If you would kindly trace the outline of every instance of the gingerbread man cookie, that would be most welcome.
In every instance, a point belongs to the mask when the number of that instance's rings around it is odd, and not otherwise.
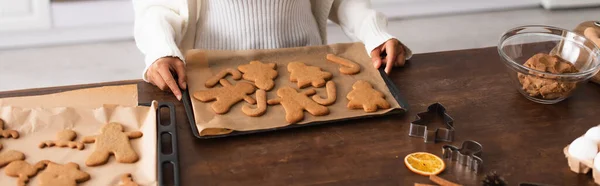
[[[326,86],[327,98],[324,99],[317,95],[313,95],[312,98],[314,101],[320,104],[326,106],[331,105],[336,102],[337,96],[337,92],[335,82],[331,81],[326,82]]]
[[[5,124],[3,120],[1,118],[0,121],[0,138],[10,138],[17,139],[19,137],[19,133],[17,131],[13,130],[4,130],[4,124]],[[4,148],[3,147],[1,143],[0,145],[0,149]]]
[[[48,160],[43,160],[39,162],[34,165],[30,165],[30,164],[22,160],[17,160],[19,161],[14,161],[9,164],[5,169],[5,174],[8,176],[12,177],[16,177],[18,178],[17,183],[18,186],[25,186],[29,180],[29,178],[34,177],[40,170],[44,169],[49,162]]]
[[[312,89],[299,93],[293,88],[289,87],[283,87],[278,90],[277,94],[280,98],[268,100],[268,104],[273,105],[277,104],[281,104],[286,112],[286,120],[290,123],[296,123],[304,119],[304,110],[308,111],[311,115],[320,116],[329,114],[329,110],[327,107],[320,105],[309,98],[308,96],[316,94],[316,90]]]
[[[69,147],[74,149],[83,150],[85,145],[81,142],[72,141],[77,137],[77,135],[74,130],[69,130],[67,129],[57,133],[56,138],[58,140],[52,141],[51,140],[40,143],[39,148],[51,147],[55,146],[60,147]]]
[[[231,85],[227,80],[221,79],[220,83],[224,86],[222,87],[199,91],[193,94],[193,97],[203,102],[208,102],[215,101],[211,106],[215,113],[220,114],[224,114],[228,112],[233,105],[243,100],[251,104],[255,104],[257,102],[252,97],[248,96],[254,92],[255,88],[252,84],[245,82],[240,82],[235,85]]]
[[[248,105],[243,105],[242,108],[242,112],[247,115],[253,117],[257,117],[263,115],[265,112],[266,114],[267,106],[266,90],[260,90],[260,89],[256,91],[256,98],[257,104],[256,108],[252,108]]]
[[[38,176],[40,186],[75,186],[79,183],[85,182],[90,179],[90,175],[85,172],[80,170],[78,164],[71,162],[64,165],[59,164],[51,162],[48,162],[46,167]]]
[[[14,161],[23,160],[25,159],[25,155],[21,152],[13,150],[11,150],[4,152],[0,153],[0,168],[4,167],[5,166]]]
[[[137,184],[137,183],[133,181],[132,175],[130,173],[126,173],[121,176],[121,184],[118,186],[139,186],[139,184]]]
[[[372,85],[368,81],[360,80],[356,82],[352,85],[353,90],[347,94],[347,98],[349,101],[347,107],[351,109],[358,109],[362,108],[366,112],[374,112],[378,110],[378,108],[385,109],[390,108],[390,104],[385,100],[385,95],[382,93],[374,89]]]
[[[83,143],[95,143],[95,150],[88,158],[85,162],[87,166],[96,166],[101,165],[107,163],[110,155],[114,155],[117,162],[124,163],[133,163],[138,161],[139,157],[132,147],[130,143],[130,139],[134,139],[142,137],[142,133],[138,131],[128,132],[124,132],[123,126],[121,124],[112,122],[105,125],[102,129],[101,134],[93,136],[88,136],[83,139]]]
[[[332,74],[328,72],[320,70],[321,68],[313,66],[309,66],[303,63],[299,62],[290,62],[287,67],[290,74],[290,81],[297,82],[298,88],[304,88],[311,85],[314,87],[321,87],[325,85],[326,81],[332,78]]]
[[[327,54],[326,59],[327,57],[327,60],[338,64],[342,66],[339,69],[339,71],[343,74],[349,75],[353,75],[359,73],[360,71],[360,65],[347,59],[342,58],[337,56],[333,54]]]
[[[274,63],[269,63],[265,64],[259,61],[252,61],[248,64],[239,66],[237,69],[244,73],[242,77],[246,80],[251,81],[260,89],[267,91],[271,90],[275,86],[273,79],[277,77],[279,73],[275,70],[277,65]]]
[[[228,74],[231,74],[233,79],[236,80],[240,80],[242,77],[241,73],[237,70],[230,68],[228,68],[223,70],[214,76],[210,78],[205,82],[205,86],[208,88],[214,87],[220,80],[225,78]]]

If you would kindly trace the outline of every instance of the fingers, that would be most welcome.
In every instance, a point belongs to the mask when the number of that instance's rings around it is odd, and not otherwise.
[[[170,71],[168,67],[163,67],[158,69],[158,74],[159,72],[160,76],[164,81],[169,88],[179,101],[180,99],[181,101],[181,92],[178,85]]]
[[[178,77],[178,82],[179,86],[183,89],[187,89],[187,85],[186,81],[187,77],[186,76],[185,67],[183,63],[183,62],[178,60],[178,61],[175,62],[174,68],[176,73]]]
[[[377,47],[371,52],[371,56],[374,67],[375,68],[377,69],[381,67],[382,63],[380,55],[381,55],[381,47]]]
[[[183,62],[177,58],[168,57],[164,57],[159,59],[153,63],[151,67],[148,69],[147,76],[151,83],[155,85],[159,88],[164,91],[169,89],[175,95],[178,100],[181,100],[182,94],[180,87],[187,88],[186,80],[185,67]],[[172,73],[173,70],[177,75],[178,79],[176,81]]]
[[[397,58],[397,62],[396,64],[401,67],[405,65],[406,57],[406,55],[403,48],[401,48],[399,52],[399,54]]]
[[[167,86],[163,79],[161,78],[159,74],[158,74],[154,71],[150,73],[153,74],[149,76],[151,83],[158,87],[160,89],[164,91],[165,89],[166,91]]]
[[[387,74],[389,75],[392,69],[394,62],[392,61],[387,60],[386,63],[385,70],[384,70],[386,74]]]
[[[396,43],[392,40],[390,40],[385,43],[385,50],[387,54],[386,61],[386,66],[385,70],[386,74],[389,74],[391,71],[395,61],[396,61],[397,55],[398,53],[396,49],[397,49]]]

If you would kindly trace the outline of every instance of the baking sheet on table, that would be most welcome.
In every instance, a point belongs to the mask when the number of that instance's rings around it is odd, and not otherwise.
[[[125,104],[137,103],[137,87],[129,85],[97,88],[64,92],[55,94],[30,97],[6,98],[2,100],[11,100],[9,104],[5,101],[0,108],[0,117],[6,122],[5,129],[11,129],[19,131],[20,135],[19,139],[0,139],[0,143],[4,146],[0,153],[10,150],[16,150],[24,153],[26,157],[25,161],[32,164],[45,159],[62,164],[73,162],[79,164],[81,170],[90,174],[91,179],[80,185],[118,185],[122,173],[132,173],[134,180],[143,185],[157,185],[157,170],[156,166],[157,156],[156,107],[157,103],[153,102],[152,107],[136,106],[127,106],[110,104],[91,106],[81,103],[88,100],[90,104],[100,104],[105,100],[116,103],[121,101]],[[76,141],[81,141],[84,136],[98,135],[103,125],[109,122],[118,122],[124,125],[124,131],[140,131],[144,134],[142,138],[130,140],[131,144],[140,157],[138,162],[131,164],[120,164],[111,156],[107,164],[95,167],[86,167],[85,162],[86,158],[94,151],[95,143],[85,144],[85,149],[81,151],[73,149],[52,147],[41,149],[37,146],[43,141],[54,140],[57,132],[67,129],[74,130],[77,134]],[[1,170],[0,175],[0,185],[15,185],[18,178],[8,177]],[[35,177],[30,180],[30,185],[39,185]],[[112,90],[120,90],[118,94],[107,93]],[[134,93],[136,100],[129,100]]]
[[[264,63],[277,63],[278,76],[275,81],[275,88],[268,92],[267,99],[277,98],[276,92],[279,88],[290,86],[297,89],[296,83],[290,82],[287,67],[287,63],[296,61],[319,67],[333,74],[332,80],[336,82],[337,98],[335,104],[328,106],[330,115],[314,117],[305,111],[305,119],[297,124],[305,124],[313,122],[334,120],[353,117],[384,114],[401,107],[394,98],[377,69],[373,68],[371,61],[366,52],[363,44],[357,43],[349,43],[347,44],[336,44],[332,45],[268,50],[222,51],[206,51],[196,50],[188,51],[186,55],[188,82],[190,95],[197,91],[207,89],[204,85],[206,80],[225,68],[236,68],[240,65],[246,64],[253,60],[258,60]],[[233,106],[229,112],[223,115],[216,115],[210,106],[213,102],[203,103],[191,97],[191,100],[195,121],[201,136],[226,134],[235,131],[249,131],[281,127],[289,125],[285,118],[285,112],[281,105],[270,105],[266,114],[260,117],[249,117],[242,113],[241,106],[248,103],[241,102]],[[365,113],[362,109],[351,110],[346,107],[347,101],[346,96],[352,89],[352,84],[358,80],[366,80],[372,84],[374,88],[384,93],[387,101],[391,104],[392,108],[372,113]],[[339,65],[326,60],[326,54],[332,53],[344,58],[349,59],[361,65],[361,73],[354,75],[344,75],[339,72]],[[316,88],[318,96],[326,97],[325,87]],[[234,84],[238,82],[228,76],[227,79]]]

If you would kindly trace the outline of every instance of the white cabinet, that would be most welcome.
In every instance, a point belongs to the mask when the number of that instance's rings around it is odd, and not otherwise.
[[[70,44],[90,42],[131,39],[133,31],[133,8],[130,0],[14,0],[0,0],[0,49]]]
[[[587,7],[597,6],[600,5],[600,0],[542,0],[542,4],[544,8],[549,9],[574,8]]]
[[[3,16],[8,16],[12,17],[17,16],[25,16],[30,13],[31,7],[30,9],[32,2],[30,1],[18,1],[0,0],[0,15]]]
[[[540,5],[540,0],[371,0],[374,8],[392,18],[401,18],[425,16],[437,16],[449,14],[462,13],[476,12],[489,11],[510,9],[532,7],[536,7]]]
[[[50,0],[0,0],[0,31],[30,30],[42,29],[46,29],[50,28],[51,24],[50,11]]]

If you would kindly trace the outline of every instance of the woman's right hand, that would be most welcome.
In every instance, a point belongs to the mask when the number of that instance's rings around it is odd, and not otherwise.
[[[169,90],[175,95],[178,100],[181,100],[182,94],[180,89],[187,89],[185,69],[185,63],[178,58],[174,57],[164,57],[157,60],[150,66],[146,72],[146,76],[149,82],[153,84],[159,88],[164,91]],[[177,73],[178,80],[176,81],[173,75],[173,71],[176,75]]]

